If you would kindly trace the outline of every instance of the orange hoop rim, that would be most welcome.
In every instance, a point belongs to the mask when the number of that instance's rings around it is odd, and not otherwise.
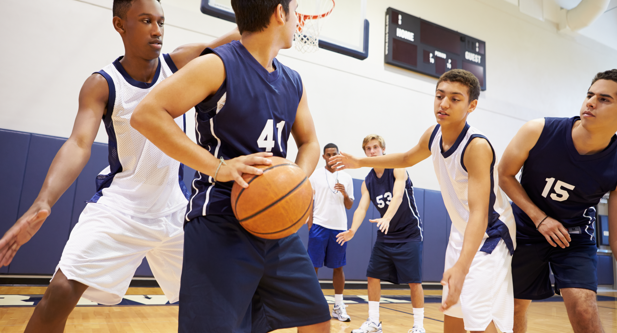
[[[331,0],[332,2],[332,8],[327,12],[322,14],[312,15],[297,13],[296,11],[296,14],[300,22],[303,22],[307,20],[315,20],[324,18],[331,14],[335,6],[335,0]]]

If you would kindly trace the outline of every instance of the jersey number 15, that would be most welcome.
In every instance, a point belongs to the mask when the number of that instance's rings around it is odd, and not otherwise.
[[[567,200],[569,197],[569,193],[565,190],[574,190],[575,186],[559,180],[555,183],[554,189],[555,193],[551,193],[550,198],[559,202]],[[542,193],[542,196],[546,198],[549,193],[552,186],[555,181],[555,178],[546,178],[546,184]]]

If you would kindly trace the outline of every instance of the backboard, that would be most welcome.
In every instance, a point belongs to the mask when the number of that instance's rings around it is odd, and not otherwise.
[[[330,51],[335,52],[358,59],[363,60],[368,57],[369,30],[369,23],[366,19],[366,4],[367,0],[335,0],[335,7],[331,14],[324,20],[320,36],[319,47]],[[202,0],[201,10],[204,14],[217,17],[228,21],[235,22],[235,16],[231,6],[231,0]],[[303,3],[305,6],[312,5],[307,0],[298,0],[298,12],[302,13]]]

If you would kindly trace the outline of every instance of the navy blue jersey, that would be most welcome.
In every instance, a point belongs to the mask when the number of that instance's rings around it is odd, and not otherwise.
[[[423,240],[422,229],[422,225],[416,205],[413,190],[413,184],[408,176],[405,186],[402,201],[396,213],[390,222],[388,232],[386,235],[378,229],[377,241],[383,242],[394,243]],[[370,199],[377,209],[383,218],[390,204],[394,191],[394,186],[395,178],[393,169],[385,169],[383,175],[378,178],[373,168],[365,178],[365,184],[369,193]]]
[[[303,91],[300,75],[275,59],[273,61],[274,71],[270,73],[256,60],[240,42],[234,41],[213,50],[209,49],[204,53],[214,53],[222,59],[225,69],[226,79],[215,95],[208,98],[196,106],[196,137],[199,145],[218,158],[228,159],[259,152],[272,152],[274,156],[286,157],[287,143]],[[233,215],[230,202],[232,182],[214,184],[212,176],[196,172],[192,185],[192,194],[188,204],[186,221],[209,214],[218,215]]]
[[[572,118],[545,118],[545,124],[537,143],[529,152],[529,156],[524,164],[520,183],[534,204],[551,217],[559,221],[567,228],[571,228],[570,233],[573,238],[582,237],[593,240],[596,215],[594,207],[605,193],[615,190],[617,183],[617,156],[615,136],[608,147],[601,152],[591,155],[580,155],[575,148],[572,138],[572,126],[581,118],[577,116]],[[536,229],[534,224],[524,212],[513,203],[513,211],[515,215],[517,226],[517,240],[524,242],[541,242],[546,240]]]

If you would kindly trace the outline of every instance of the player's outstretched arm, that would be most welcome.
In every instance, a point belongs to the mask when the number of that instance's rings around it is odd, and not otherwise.
[[[295,120],[291,130],[291,133],[297,145],[298,151],[295,163],[302,168],[308,177],[312,174],[319,160],[320,152],[320,148],[311,114],[309,110],[306,89],[303,89],[303,93],[298,107]]]
[[[401,168],[393,170],[395,181],[393,187],[393,196],[391,200],[387,210],[383,217],[378,219],[370,219],[369,221],[373,223],[377,223],[377,227],[386,234],[388,233],[389,225],[390,222],[398,210],[402,201],[403,197],[403,193],[405,189],[405,185],[408,177],[406,170]]]
[[[39,194],[32,205],[4,235],[0,241],[0,265],[9,265],[18,249],[24,244],[30,240],[39,229],[51,212],[51,208],[80,174],[90,157],[91,147],[99,128],[106,106],[109,93],[107,82],[101,75],[93,74],[85,82],[80,92],[78,110],[72,132],[69,138],[62,146],[53,160]]]
[[[487,141],[483,139],[475,139],[470,142],[465,154],[463,162],[467,169],[468,173],[468,201],[470,213],[469,218],[464,235],[464,239],[460,257],[454,265],[444,273],[441,285],[448,285],[448,293],[447,297],[441,305],[439,310],[444,311],[458,302],[465,278],[471,265],[472,261],[479,249],[483,239],[488,223],[488,212],[491,187],[491,174],[490,169],[493,159],[493,153],[492,149]]]
[[[360,200],[359,204],[354,213],[352,225],[350,229],[344,232],[337,234],[337,242],[341,245],[351,240],[362,223],[365,217],[370,204],[370,198],[368,190],[366,186],[365,182],[363,182],[361,189],[362,196]]]
[[[544,119],[535,119],[524,124],[509,144],[504,152],[498,167],[499,185],[514,203],[525,212],[534,223],[540,232],[553,247],[559,246],[563,248],[568,246],[571,239],[567,229],[558,221],[552,218],[546,214],[533,203],[522,186],[516,178],[516,176],[529,156],[529,152],[536,144],[542,132],[545,123]]]
[[[132,126],[166,154],[196,170],[213,177],[216,173],[216,181],[224,182],[233,180],[243,187],[249,186],[241,177],[242,173],[259,174],[263,172],[252,166],[257,164],[270,165],[271,161],[265,158],[272,155],[271,153],[258,153],[227,160],[224,164],[206,150],[190,140],[173,119],[185,113],[194,106],[215,93],[223,83],[225,79],[225,70],[222,60],[214,54],[208,54],[189,63],[175,74],[159,83],[140,103],[135,109],[130,122]]]
[[[365,157],[359,158],[343,152],[330,158],[329,163],[335,170],[354,169],[362,167],[385,168],[403,168],[410,167],[429,157],[431,153],[428,144],[429,146],[430,137],[435,126],[432,126],[422,135],[417,145],[412,148],[408,151],[404,153],[399,153],[389,154],[377,157]]]
[[[609,233],[609,244],[612,251],[614,257],[617,259],[617,189],[610,193],[608,203]]]
[[[186,44],[179,47],[174,50],[170,55],[174,63],[178,69],[184,67],[187,63],[196,58],[199,57],[206,48],[215,48],[222,45],[226,44],[234,40],[240,40],[241,36],[239,32],[237,27],[232,30],[224,35],[216,39],[209,43],[198,43]]]

